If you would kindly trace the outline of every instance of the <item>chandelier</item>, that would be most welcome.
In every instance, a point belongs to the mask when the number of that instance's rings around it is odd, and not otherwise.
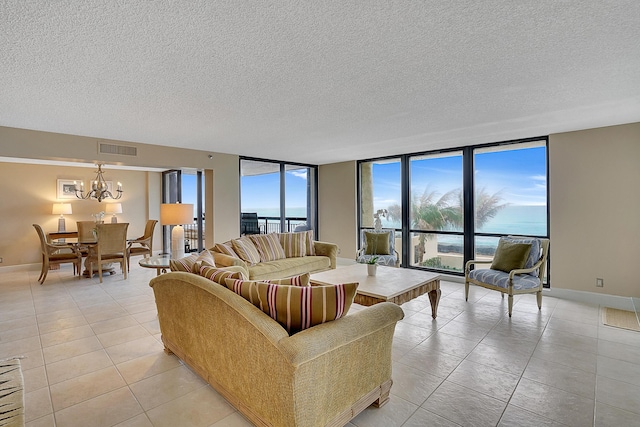
[[[76,197],[80,199],[87,199],[92,198],[97,199],[99,203],[106,198],[119,199],[122,197],[123,190],[120,182],[117,183],[117,194],[113,196],[112,190],[103,177],[102,164],[98,164],[97,177],[91,182],[91,189],[88,193],[84,194],[84,182],[80,181],[80,189],[74,180],[74,186]]]

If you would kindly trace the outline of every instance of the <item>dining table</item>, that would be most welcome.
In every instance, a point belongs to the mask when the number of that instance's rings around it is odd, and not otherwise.
[[[98,241],[95,239],[79,238],[78,231],[55,231],[46,233],[48,241],[52,244],[58,245],[62,248],[69,247],[81,250],[86,249],[88,253],[97,245]],[[84,277],[91,277],[98,273],[97,266],[93,269],[93,274],[89,274],[88,267],[85,258],[85,265],[82,273]],[[107,273],[111,275],[115,273],[115,269],[112,264],[105,264],[102,269],[104,274]]]

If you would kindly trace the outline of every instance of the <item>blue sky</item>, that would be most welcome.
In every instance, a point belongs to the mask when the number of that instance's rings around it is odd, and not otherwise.
[[[484,187],[490,194],[499,193],[505,203],[513,205],[546,205],[546,148],[542,146],[515,150],[497,151],[475,154],[475,177],[476,187]],[[439,196],[450,190],[462,188],[462,155],[448,156],[441,157],[429,157],[413,161],[411,167],[411,191],[417,195],[421,194],[427,186]],[[243,211],[255,211],[259,209],[275,210],[279,208],[279,172],[263,175],[242,177],[241,204]],[[393,204],[400,204],[400,161],[389,163],[374,163],[374,209],[386,208]],[[307,183],[306,168],[286,171],[286,199],[288,208],[304,208],[306,204],[306,187]],[[183,203],[195,203],[195,175],[183,174]]]
[[[474,160],[475,168],[475,188],[485,188],[488,193],[493,194],[498,193],[504,202],[513,205],[546,205],[546,150],[544,146],[514,150],[477,153]],[[438,157],[417,158],[412,161],[410,174],[412,197],[421,195],[426,188],[435,192],[438,198],[448,191],[462,188],[462,159],[461,154]],[[393,204],[400,204],[400,161],[392,163],[377,163],[373,166],[374,209],[386,208]]]

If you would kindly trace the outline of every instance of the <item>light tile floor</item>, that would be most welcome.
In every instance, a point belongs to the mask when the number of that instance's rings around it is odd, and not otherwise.
[[[432,320],[428,299],[425,295],[402,306],[406,316],[397,326],[393,347],[393,384],[390,402],[382,408],[368,408],[348,425],[360,427],[379,426],[552,426],[640,426],[640,333],[602,326],[600,307],[546,297],[539,312],[533,295],[517,298],[511,320],[506,315],[506,301],[497,293],[473,287],[468,304],[464,301],[463,284],[443,281],[438,320]],[[126,281],[120,273],[106,278],[101,285],[97,279],[78,279],[66,265],[60,271],[51,271],[44,285],[37,284],[38,271],[0,271],[0,359],[21,355],[25,382],[27,426],[250,426],[230,404],[181,362],[163,352],[152,290],[147,284],[156,271],[142,268],[135,262]]]

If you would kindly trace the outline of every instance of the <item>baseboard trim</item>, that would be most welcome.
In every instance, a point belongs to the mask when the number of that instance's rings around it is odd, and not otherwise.
[[[634,305],[631,297],[627,297],[605,294],[591,292],[557,288],[543,289],[543,296],[547,296],[595,305],[623,310],[634,311]]]

